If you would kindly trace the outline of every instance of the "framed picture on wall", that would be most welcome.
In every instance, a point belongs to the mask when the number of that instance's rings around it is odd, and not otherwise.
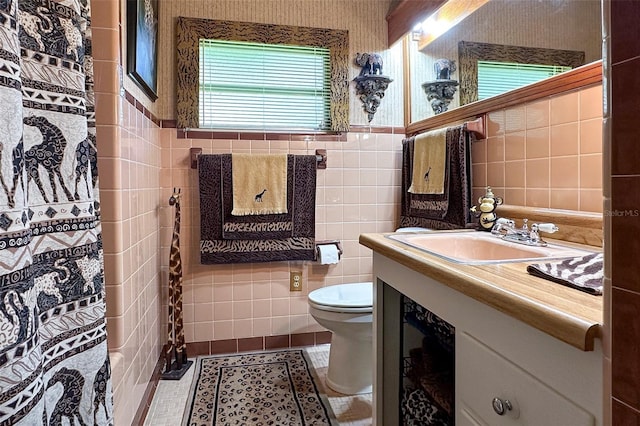
[[[158,0],[127,0],[127,73],[134,81],[147,95],[154,102],[157,98],[157,52],[158,30]]]

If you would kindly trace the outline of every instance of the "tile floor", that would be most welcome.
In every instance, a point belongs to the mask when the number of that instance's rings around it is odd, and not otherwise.
[[[348,396],[335,392],[327,388],[324,382],[327,370],[330,344],[305,348],[320,380],[318,384],[327,396],[338,421],[341,426],[370,426],[372,422],[372,394]],[[166,381],[161,380],[158,386],[144,424],[146,426],[180,426],[182,419],[187,397],[195,369],[191,367],[180,381]]]

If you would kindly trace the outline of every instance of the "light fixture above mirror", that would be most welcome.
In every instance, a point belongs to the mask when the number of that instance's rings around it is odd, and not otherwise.
[[[468,16],[490,0],[448,0],[432,15],[414,27],[412,34],[414,40],[418,41],[418,49],[422,50],[434,40],[459,23]]]

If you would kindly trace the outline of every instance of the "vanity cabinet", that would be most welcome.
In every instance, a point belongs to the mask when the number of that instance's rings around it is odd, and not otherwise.
[[[458,420],[455,425],[481,426],[486,425],[498,426],[517,425],[562,425],[585,426],[594,424],[595,419],[593,415],[507,359],[467,333],[458,333],[457,338],[456,367],[456,379],[460,384],[458,388]]]
[[[402,363],[402,300],[407,296],[455,327],[455,425],[460,426],[475,425],[602,426],[602,351],[600,339],[596,339],[594,350],[586,351],[564,342],[526,323],[504,313],[441,282],[374,251],[373,257],[374,279],[375,368],[374,379],[374,424],[387,426],[400,425],[399,397],[402,380],[399,373]]]

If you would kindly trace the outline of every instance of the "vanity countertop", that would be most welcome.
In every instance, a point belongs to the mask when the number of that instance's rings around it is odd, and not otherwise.
[[[527,274],[526,268],[532,261],[513,263],[470,265],[454,263],[385,237],[390,234],[360,234],[359,242],[377,253],[444,284],[453,289],[584,351],[594,350],[595,339],[602,337],[603,306],[603,296],[596,296]],[[600,249],[577,244],[563,242],[562,244],[591,249]]]

